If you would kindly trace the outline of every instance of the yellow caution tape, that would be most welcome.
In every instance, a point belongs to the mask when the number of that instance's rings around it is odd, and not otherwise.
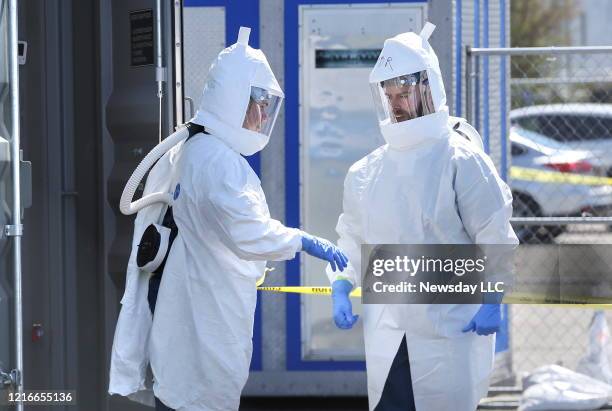
[[[281,293],[294,293],[310,295],[331,295],[332,291],[331,287],[319,287],[297,286],[266,286],[256,288],[261,291],[265,291]],[[361,298],[361,292],[361,287],[356,287],[350,294],[351,297]]]
[[[612,309],[612,304],[604,303],[590,303],[585,299],[581,299],[577,298],[572,300],[568,299],[564,299],[562,304],[543,297],[535,297],[531,295],[523,295],[513,294],[507,296],[503,299],[503,303],[508,304],[521,304],[548,305],[552,307],[564,307],[594,309]],[[256,289],[260,291],[264,291],[280,293],[294,293],[308,295],[331,295],[332,290],[331,287],[288,286],[260,286]],[[356,287],[350,294],[351,297],[361,298],[362,294],[361,287]]]
[[[510,170],[510,178],[520,180],[534,181],[546,183],[565,184],[588,185],[612,185],[612,178],[608,177],[602,177],[550,171],[544,171],[535,169],[513,166]]]

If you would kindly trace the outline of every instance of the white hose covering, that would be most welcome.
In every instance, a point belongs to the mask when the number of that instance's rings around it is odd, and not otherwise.
[[[165,139],[149,152],[139,164],[125,185],[120,201],[119,206],[121,213],[125,215],[131,215],[150,205],[161,202],[169,204],[172,202],[172,194],[165,192],[158,192],[149,194],[134,202],[132,200],[137,189],[144,176],[155,163],[160,158],[169,150],[174,146],[189,136],[189,131],[187,127],[182,127]]]

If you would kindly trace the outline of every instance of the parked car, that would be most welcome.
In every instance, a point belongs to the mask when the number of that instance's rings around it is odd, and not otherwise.
[[[592,215],[607,215],[612,208],[612,186],[562,183],[550,183],[511,178],[509,183],[514,197],[514,217],[565,216],[578,216],[588,213]],[[601,158],[594,155],[589,151],[575,149],[570,146],[536,132],[513,126],[510,131],[512,166],[542,171],[551,171],[599,176],[606,176],[608,168]],[[539,241],[549,241],[564,231],[565,226],[523,226],[518,230],[522,241],[529,241],[535,239]]]
[[[510,118],[511,124],[541,134],[561,143],[565,143],[570,148],[589,152],[600,161],[601,166],[605,168],[605,174],[612,177],[612,104],[579,103],[561,104],[538,105],[515,109],[510,112]]]

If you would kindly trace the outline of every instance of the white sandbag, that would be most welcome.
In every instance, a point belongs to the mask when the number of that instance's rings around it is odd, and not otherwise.
[[[557,365],[542,366],[522,380],[524,390],[519,407],[519,411],[536,411],[592,410],[605,406],[612,397],[612,386],[587,376]]]
[[[558,365],[546,365],[538,368],[523,379],[523,389],[525,390],[533,385],[558,381],[571,383],[577,386],[593,387],[602,392],[606,392],[612,399],[612,386],[603,382],[597,380],[583,374],[579,373]]]
[[[551,382],[533,385],[523,392],[520,403],[519,411],[551,411],[574,410],[595,410],[607,404],[608,400],[608,395],[595,389],[585,390],[588,387],[578,386],[568,382],[555,381]]]

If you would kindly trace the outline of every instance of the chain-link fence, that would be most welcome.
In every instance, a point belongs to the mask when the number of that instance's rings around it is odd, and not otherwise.
[[[513,192],[514,204],[513,227],[525,247],[560,244],[612,244],[612,47],[573,48],[536,48],[468,49],[466,64],[466,106],[468,120],[480,130],[499,130],[489,135],[498,137],[502,161],[496,161]],[[574,370],[588,349],[589,331],[593,310],[545,306],[513,305],[510,309],[510,348],[512,368],[517,377],[542,365],[559,363]],[[501,116],[489,115],[487,101],[494,87],[489,83],[496,74],[502,85],[495,84],[496,98],[502,98]],[[595,264],[590,261],[576,261],[577,266]],[[612,320],[612,311],[606,313],[608,320]],[[491,67],[502,72],[493,74]]]

